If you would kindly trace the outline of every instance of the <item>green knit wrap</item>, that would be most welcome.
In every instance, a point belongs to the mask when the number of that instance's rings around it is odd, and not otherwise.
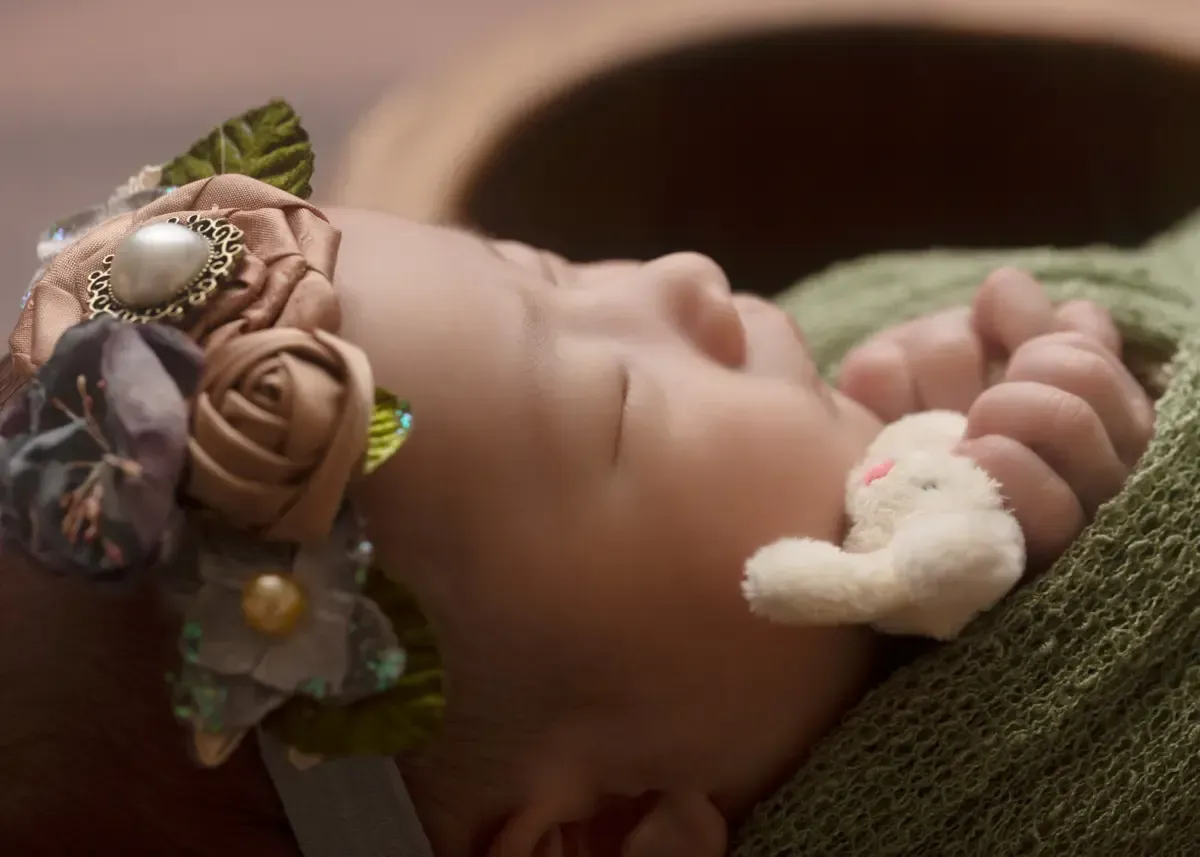
[[[962,637],[902,668],[853,710],[788,783],[761,806],[739,835],[735,857],[899,857],[1003,857],[1007,855],[1200,855],[1200,338],[1196,302],[1200,295],[1200,224],[1200,217],[1139,252],[1104,249],[892,255],[840,266],[802,283],[780,300],[803,324],[818,362],[829,372],[851,346],[881,326],[966,301],[989,271],[1004,264],[1026,268],[1046,284],[1055,299],[1092,298],[1111,308],[1132,353],[1174,355],[1166,393],[1158,402],[1156,438],[1122,494],[1102,509],[1091,527],[1048,573],[972,625]]]

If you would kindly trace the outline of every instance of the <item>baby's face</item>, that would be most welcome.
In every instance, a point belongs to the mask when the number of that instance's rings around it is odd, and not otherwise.
[[[484,670],[511,681],[515,695],[576,698],[563,732],[588,731],[577,764],[593,764],[618,779],[633,766],[648,778],[697,777],[735,809],[793,763],[858,690],[868,657],[862,632],[849,629],[801,630],[773,626],[751,616],[739,592],[743,563],[758,547],[788,534],[838,541],[843,527],[845,477],[879,429],[876,419],[820,382],[794,323],[775,307],[753,298],[732,297],[723,273],[710,260],[692,255],[574,268],[519,247],[358,212],[333,213],[344,234],[339,272],[344,291],[344,335],[369,351],[379,383],[412,402],[416,428],[407,448],[365,490],[379,554],[410,581],[438,626],[451,682],[451,708],[474,693],[469,676]],[[413,556],[438,556],[440,568],[403,568]]]

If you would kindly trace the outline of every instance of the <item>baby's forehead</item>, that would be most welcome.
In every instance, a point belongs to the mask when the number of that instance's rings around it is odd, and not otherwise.
[[[342,335],[368,352],[380,384],[403,395],[440,401],[448,396],[490,398],[511,387],[523,369],[532,285],[523,281],[524,272],[489,249],[479,237],[463,231],[417,223],[385,215],[359,211],[333,211],[330,219],[342,232],[337,285],[342,305]]]
[[[357,209],[332,209],[326,213],[342,235],[339,257],[339,271],[352,287],[353,281],[342,268],[349,265],[356,271],[382,269],[410,278],[413,274],[424,273],[428,279],[462,264],[471,265],[499,261],[499,256],[484,238],[467,230],[419,222],[387,214]]]
[[[341,233],[336,285],[350,323],[379,323],[381,314],[398,327],[407,325],[410,320],[435,324],[449,333],[472,319],[474,309],[502,300],[515,272],[476,236],[460,230],[410,221],[384,214],[354,210],[334,210],[329,217]]]

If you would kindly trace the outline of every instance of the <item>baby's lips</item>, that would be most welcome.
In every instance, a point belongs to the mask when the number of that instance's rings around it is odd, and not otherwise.
[[[863,478],[863,483],[868,486],[875,481],[884,477],[894,468],[895,460],[885,460],[871,467],[865,474]]]

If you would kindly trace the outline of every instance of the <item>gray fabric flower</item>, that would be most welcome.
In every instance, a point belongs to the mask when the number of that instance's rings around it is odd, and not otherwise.
[[[329,540],[322,545],[306,547],[253,540],[232,532],[222,533],[200,554],[199,571],[203,583],[186,611],[180,646],[185,666],[177,684],[179,717],[207,731],[249,729],[293,696],[302,695],[341,705],[393,688],[403,672],[404,655],[391,624],[376,604],[361,594],[362,573],[371,560],[357,519],[348,508],[340,515]],[[244,608],[245,594],[261,574],[285,574],[304,596],[303,614],[295,626],[285,633],[267,633],[251,625]]]
[[[184,334],[162,326],[124,324],[106,315],[70,328],[58,342],[51,357],[0,418],[0,519],[6,537],[16,542],[44,567],[93,577],[117,577],[155,563],[168,548],[181,516],[174,498],[187,460],[188,399],[199,380],[203,355]]]

